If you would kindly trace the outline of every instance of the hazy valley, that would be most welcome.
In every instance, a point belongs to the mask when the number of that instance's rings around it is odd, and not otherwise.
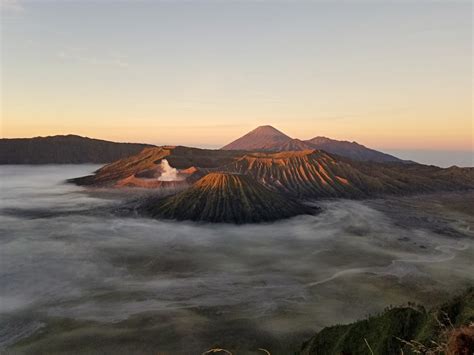
[[[379,311],[388,305],[415,302],[431,305],[441,302],[472,284],[473,233],[474,223],[470,202],[474,197],[473,192],[386,198],[361,201],[339,200],[319,200],[320,213],[263,224],[236,226],[229,224],[200,224],[118,216],[115,211],[124,201],[136,199],[137,190],[75,187],[64,180],[94,171],[98,166],[63,166],[6,166],[2,167],[1,250],[1,343],[15,353],[62,353],[73,347],[76,353],[111,353],[144,354],[157,350],[172,353],[195,354],[219,345],[239,353],[256,352],[256,348],[267,348],[274,354],[286,354],[295,351],[317,331],[326,326],[354,321]]]

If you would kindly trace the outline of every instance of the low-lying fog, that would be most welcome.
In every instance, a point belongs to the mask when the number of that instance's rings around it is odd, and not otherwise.
[[[64,183],[65,179],[88,174],[98,166],[1,166],[0,258],[0,349],[34,333],[57,317],[96,321],[108,325],[140,315],[152,314],[157,344],[154,352],[200,353],[216,345],[253,349],[264,346],[275,354],[296,350],[306,337],[324,326],[352,321],[381,310],[388,305],[412,302],[433,303],[474,283],[473,218],[456,205],[456,196],[450,197],[453,208],[432,196],[363,202],[342,200],[320,202],[324,212],[315,216],[304,216],[269,224],[236,226],[186,223],[114,216],[107,207],[122,202],[129,192],[109,194],[101,190],[90,190]]]

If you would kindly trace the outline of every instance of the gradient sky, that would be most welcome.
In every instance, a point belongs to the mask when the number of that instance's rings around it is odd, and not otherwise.
[[[337,139],[354,140],[371,147],[393,152],[424,152],[451,152],[452,160],[468,159],[462,165],[473,165],[472,76],[472,6],[470,1],[325,1],[287,2],[265,1],[252,2],[198,1],[24,1],[2,0],[2,117],[1,136],[6,137],[24,137],[72,133],[109,140],[219,147],[261,124],[271,124],[291,136],[306,139],[320,135]]]

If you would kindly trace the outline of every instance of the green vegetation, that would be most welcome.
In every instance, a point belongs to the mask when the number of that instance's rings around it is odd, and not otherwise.
[[[381,314],[347,325],[338,325],[325,328],[304,344],[299,354],[303,355],[314,354],[322,355],[347,354],[370,354],[371,350],[375,354],[402,354],[411,354],[416,353],[415,349],[423,349],[422,353],[431,354],[446,353],[451,353],[446,349],[458,346],[458,354],[463,354],[461,350],[468,350],[467,354],[472,354],[473,334],[472,322],[474,322],[474,287],[464,294],[443,305],[428,311],[421,307],[408,306],[388,309]]]

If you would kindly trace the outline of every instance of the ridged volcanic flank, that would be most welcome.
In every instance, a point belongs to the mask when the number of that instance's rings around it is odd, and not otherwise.
[[[235,223],[250,223],[270,221],[291,217],[296,215],[312,213],[316,210],[272,191],[255,180],[251,176],[229,173],[210,173],[199,180],[190,188],[173,196],[158,200],[150,199],[139,208],[154,217],[182,220]]]
[[[275,189],[296,197],[364,197],[364,192],[350,182],[356,177],[360,181],[360,175],[350,165],[336,160],[328,154],[322,151],[307,150],[303,151],[272,153],[250,153],[238,159],[225,167],[227,171],[250,175],[270,188]]]
[[[249,175],[270,188],[297,198],[310,198],[333,197],[360,198],[378,196],[384,194],[405,194],[409,193],[456,190],[474,188],[474,169],[444,169],[416,164],[386,164],[355,162],[350,160],[342,160],[323,151],[313,150],[306,151],[271,153],[250,153],[223,167],[226,171]]]

